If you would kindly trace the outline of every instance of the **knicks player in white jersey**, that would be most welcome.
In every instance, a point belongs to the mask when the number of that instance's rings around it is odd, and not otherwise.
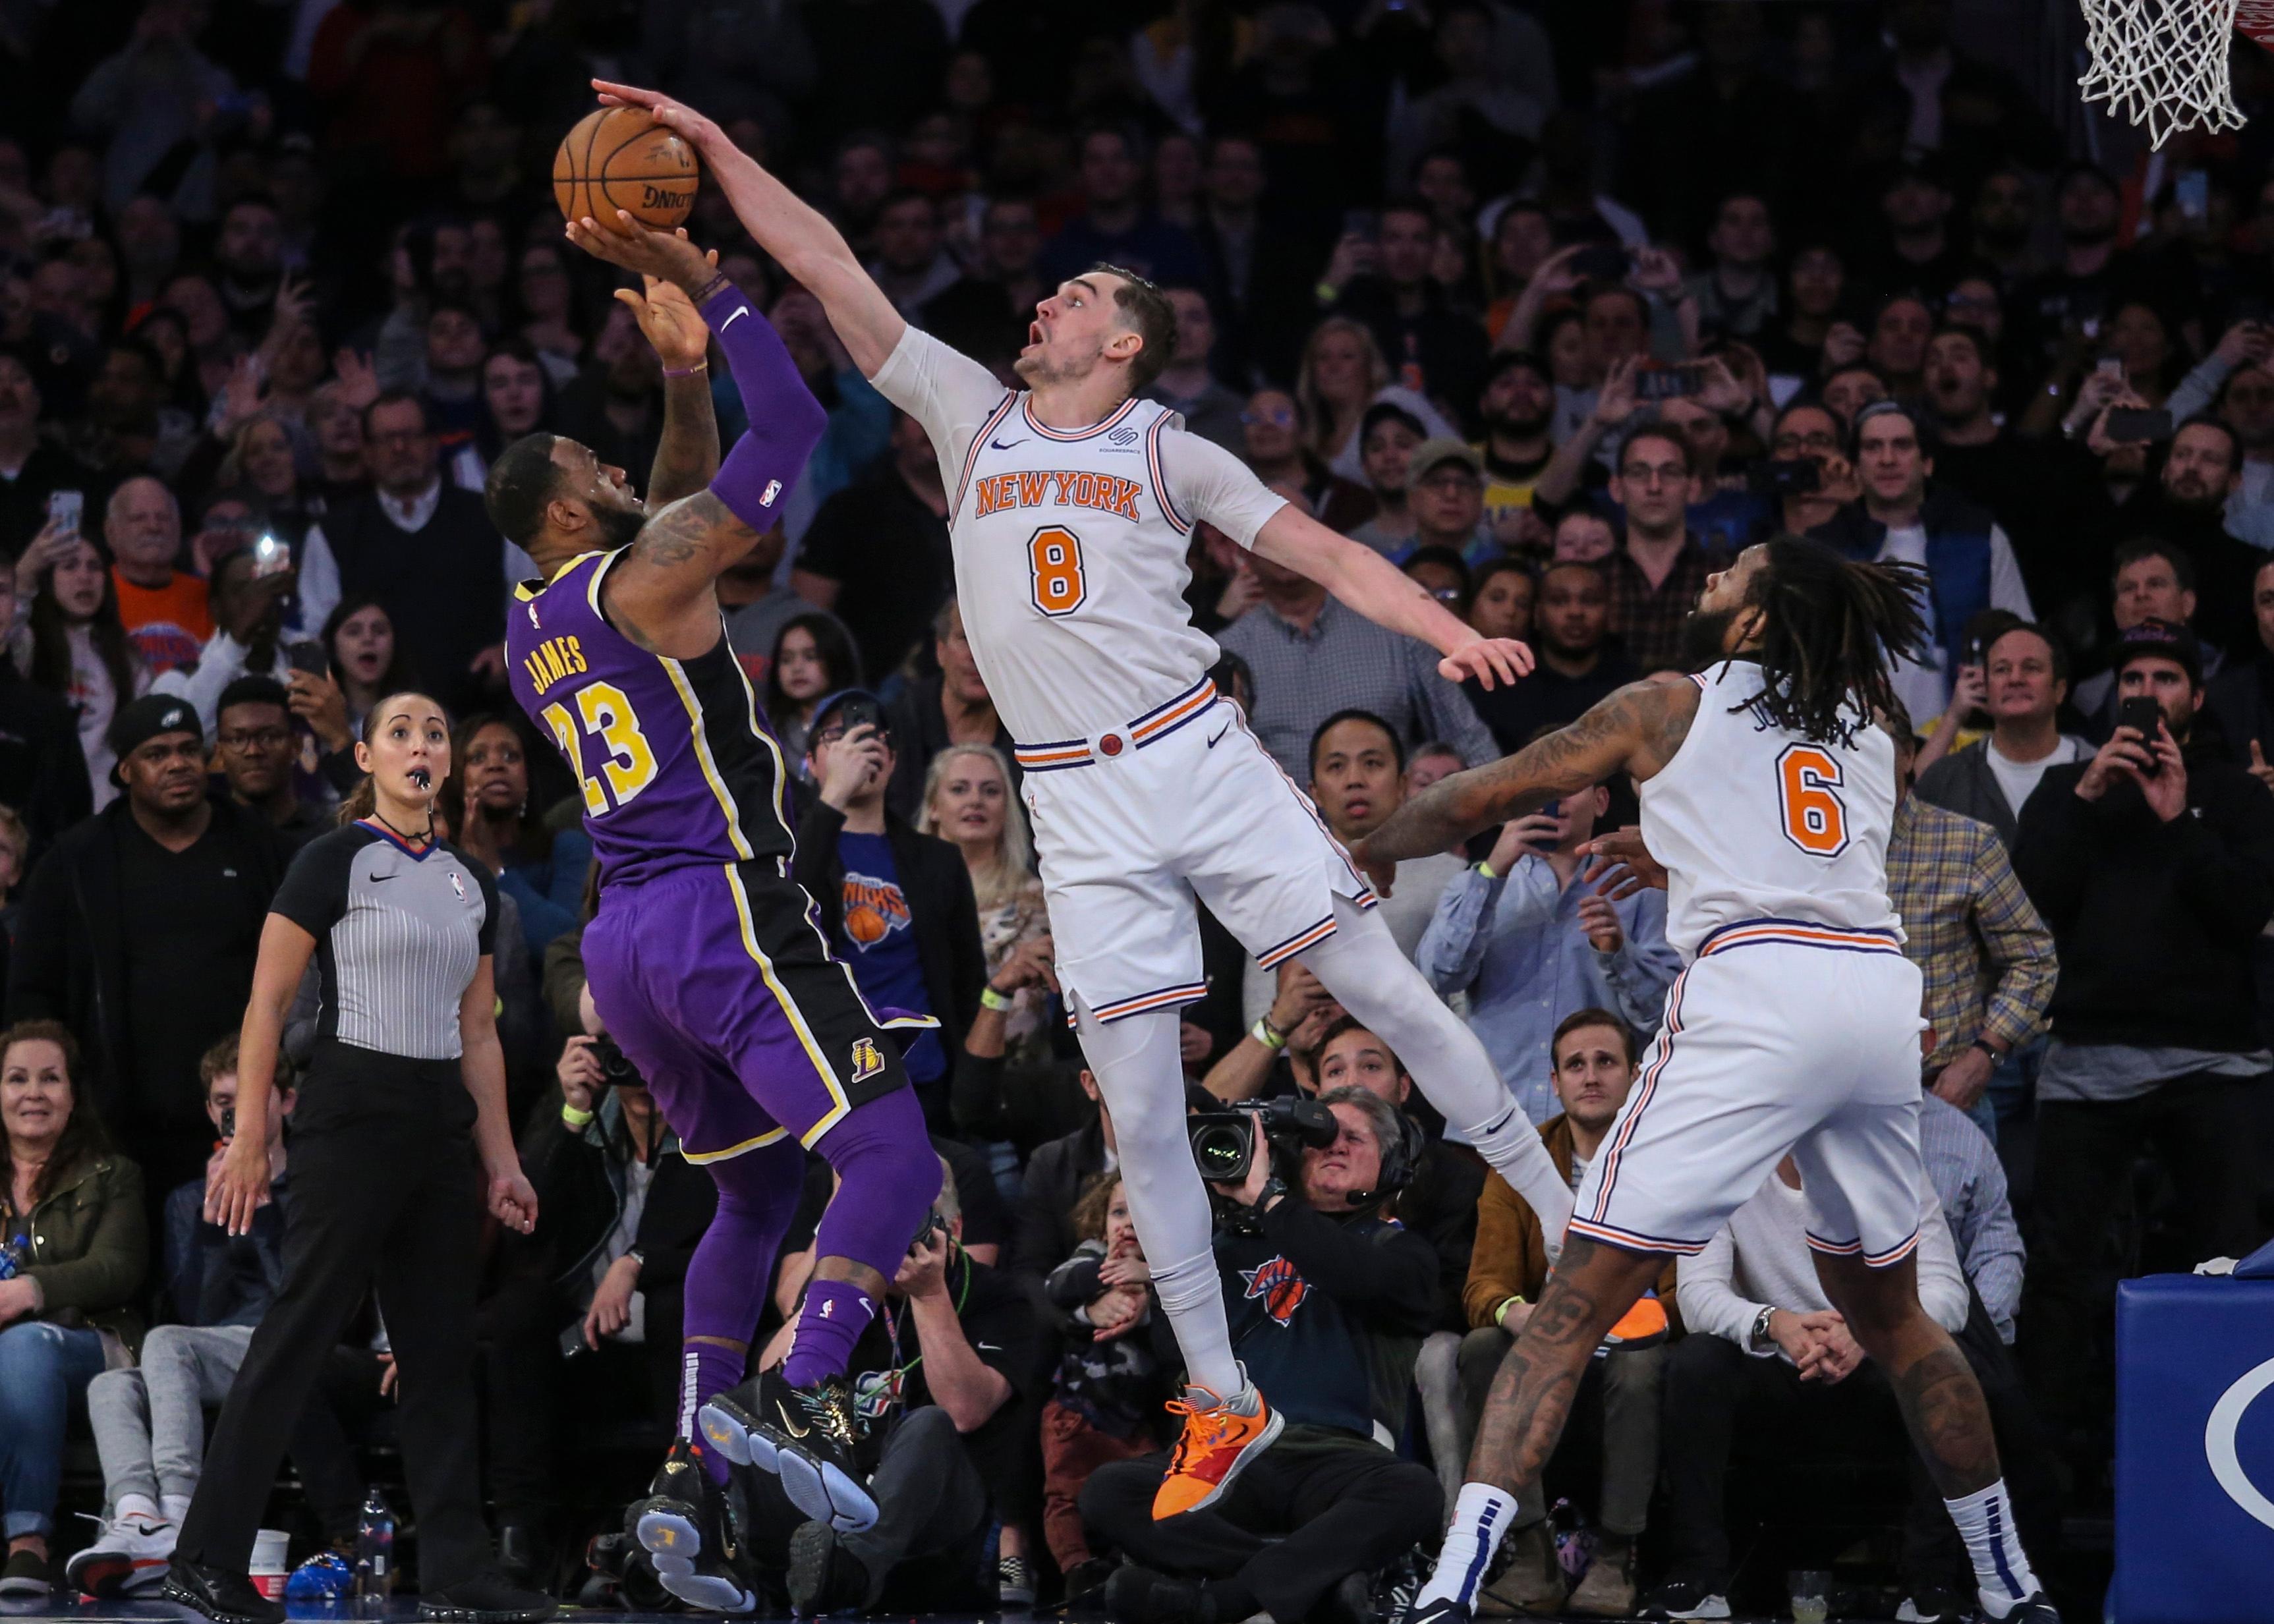
[[[1240,545],[1321,582],[1352,609],[1439,650],[1446,679],[1514,681],[1532,663],[1522,643],[1483,639],[1372,550],[1329,531],[1162,406],[1133,398],[1166,363],[1175,338],[1171,306],[1148,282],[1103,266],[1065,283],[1038,304],[1013,391],[979,365],[906,324],[832,225],[693,111],[651,93],[599,83],[603,97],[645,106],[693,144],[752,237],[819,299],[856,365],[932,435],[948,492],[959,603],[978,666],[1019,746],[1063,992],[1115,1124],[1120,1168],[1156,1287],[1188,1365],[1186,1430],[1154,1508],[1162,1516],[1209,1505],[1280,1427],[1232,1355],[1210,1242],[1210,1211],[1185,1133],[1178,1008],[1204,995],[1194,894],[1269,967],[1299,956],[1343,1004],[1391,1043],[1432,1101],[1561,1235],[1571,1197],[1478,1041],[1396,948],[1366,881],[1207,676],[1216,646],[1191,626],[1183,595],[1193,524],[1206,519]]]
[[[1891,698],[1889,657],[1921,645],[1916,571],[1850,562],[1823,544],[1782,536],[1750,548],[1709,583],[1683,631],[1698,677],[1622,688],[1566,728],[1498,763],[1450,776],[1403,807],[1354,853],[1369,866],[1446,849],[1462,838],[1623,773],[1640,780],[1641,843],[1666,876],[1668,937],[1685,960],[1634,1090],[1580,1184],[1561,1259],[1496,1379],[1437,1571],[1407,1614],[1408,1624],[1465,1624],[1521,1484],[1535,1483],[1565,1424],[1573,1388],[1602,1337],[1673,1257],[1696,1255],[1789,1152],[1801,1169],[1818,1276],[1857,1343],[1888,1373],[1912,1436],[1970,1550],[1988,1616],[2055,1624],[2016,1538],[1984,1397],[1966,1360],[1916,1297],[1922,975],[1905,957],[1884,868],[1897,796],[1893,741],[1873,719]],[[1724,1599],[1690,1588],[1653,1617],[1728,1617]]]

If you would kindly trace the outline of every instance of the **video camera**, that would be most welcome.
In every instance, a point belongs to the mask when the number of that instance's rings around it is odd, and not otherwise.
[[[1188,1138],[1194,1161],[1206,1182],[1233,1183],[1246,1178],[1255,1147],[1255,1135],[1260,1126],[1279,1176],[1287,1177],[1306,1147],[1324,1148],[1335,1143],[1340,1128],[1330,1109],[1312,1099],[1273,1099],[1248,1107],[1194,1114],[1187,1118]]]

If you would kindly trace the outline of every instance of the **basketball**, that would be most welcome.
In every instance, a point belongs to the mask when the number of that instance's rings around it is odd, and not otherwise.
[[[599,109],[576,123],[557,148],[553,174],[557,204],[567,220],[591,217],[606,229],[616,229],[615,210],[621,209],[650,229],[667,230],[681,225],[690,213],[701,172],[694,150],[675,132],[657,123],[641,109],[620,107]]]

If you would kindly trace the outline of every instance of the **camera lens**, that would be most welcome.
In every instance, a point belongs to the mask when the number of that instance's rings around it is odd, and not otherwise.
[[[1236,1179],[1245,1175],[1252,1142],[1246,1123],[1209,1123],[1193,1127],[1189,1137],[1194,1160],[1204,1179],[1216,1181]]]

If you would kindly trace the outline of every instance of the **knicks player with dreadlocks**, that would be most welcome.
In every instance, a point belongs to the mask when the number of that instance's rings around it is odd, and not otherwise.
[[[1910,1433],[1969,1550],[1988,1618],[2059,1624],[2019,1545],[1984,1396],[1966,1361],[1916,1297],[1921,973],[1905,957],[1884,867],[1897,796],[1892,741],[1873,720],[1890,701],[1890,657],[1916,650],[1924,636],[1916,570],[1849,561],[1820,543],[1784,536],[1751,547],[1708,583],[1683,631],[1698,676],[1619,689],[1569,726],[1499,762],[1449,777],[1407,803],[1354,854],[1371,868],[1444,850],[1466,836],[1625,772],[1639,781],[1642,842],[1668,876],[1668,935],[1685,960],[1635,1089],[1581,1184],[1555,1272],[1498,1373],[1436,1571],[1407,1614],[1407,1624],[1466,1624],[1520,1485],[1535,1481],[1561,1434],[1579,1376],[1601,1340],[1673,1256],[1697,1255],[1789,1152],[1802,1171],[1816,1271],[1856,1342],[1889,1375]],[[1688,1588],[1657,1617],[1728,1617],[1723,1598]]]

